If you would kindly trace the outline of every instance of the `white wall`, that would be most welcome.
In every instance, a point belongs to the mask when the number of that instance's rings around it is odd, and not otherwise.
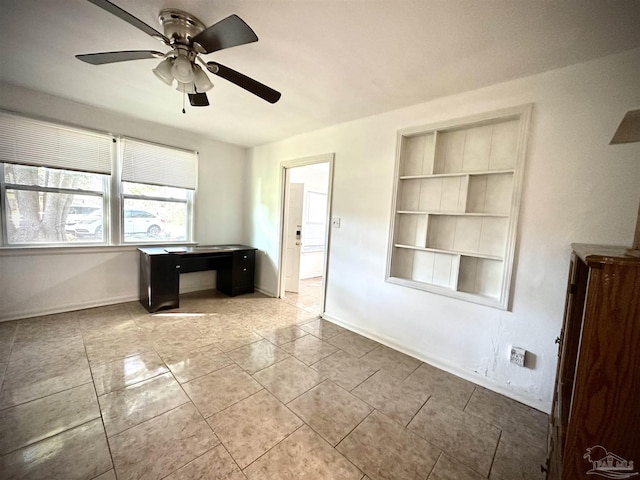
[[[332,230],[327,288],[326,317],[429,362],[543,410],[550,409],[557,356],[555,340],[561,325],[571,242],[585,242],[631,245],[640,192],[640,143],[612,146],[607,145],[626,110],[640,107],[640,49],[462,94],[340,125],[252,149],[248,173],[251,185],[247,190],[247,212],[252,218],[248,242],[264,251],[258,258],[257,284],[263,291],[275,293],[277,282],[277,240],[280,210],[279,163],[290,159],[335,152],[332,217],[341,217],[341,228]],[[397,130],[528,103],[535,103],[527,158],[512,295],[512,311],[503,311],[384,282],[385,274]],[[530,368],[519,368],[508,363],[510,345],[522,346],[533,354]]]
[[[243,192],[247,152],[244,148],[208,139],[189,132],[135,119],[11,85],[0,83],[0,108],[115,134],[120,134],[199,151],[198,189],[195,216],[195,241],[202,244],[237,243],[244,241]],[[138,299],[138,253],[132,246],[82,249],[0,249],[0,321]],[[181,292],[214,287],[214,272],[197,272],[181,277]]]

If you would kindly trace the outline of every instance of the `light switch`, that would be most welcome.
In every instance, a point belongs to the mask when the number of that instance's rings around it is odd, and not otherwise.
[[[340,224],[341,220],[339,217],[334,217],[332,220],[332,226],[335,228],[340,228]]]

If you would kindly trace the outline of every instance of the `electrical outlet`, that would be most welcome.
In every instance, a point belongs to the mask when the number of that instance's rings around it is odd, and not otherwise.
[[[510,356],[510,362],[521,367],[524,367],[525,361],[526,350],[522,348],[518,347],[512,346]]]

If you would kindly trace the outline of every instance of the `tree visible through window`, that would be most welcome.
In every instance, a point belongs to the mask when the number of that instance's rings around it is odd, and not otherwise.
[[[86,206],[95,211],[103,211],[103,199],[107,177],[103,175],[57,169],[3,163],[7,217],[7,240],[9,244],[70,242],[79,240],[71,227],[83,214],[74,214],[68,218],[74,207]],[[103,241],[102,233],[99,238],[93,238],[94,241]]]

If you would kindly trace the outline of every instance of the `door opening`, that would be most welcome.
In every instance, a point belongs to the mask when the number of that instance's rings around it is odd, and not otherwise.
[[[283,162],[283,191],[281,237],[281,254],[279,276],[279,297],[305,310],[320,316],[324,313],[327,276],[332,165],[333,155],[322,156]]]

